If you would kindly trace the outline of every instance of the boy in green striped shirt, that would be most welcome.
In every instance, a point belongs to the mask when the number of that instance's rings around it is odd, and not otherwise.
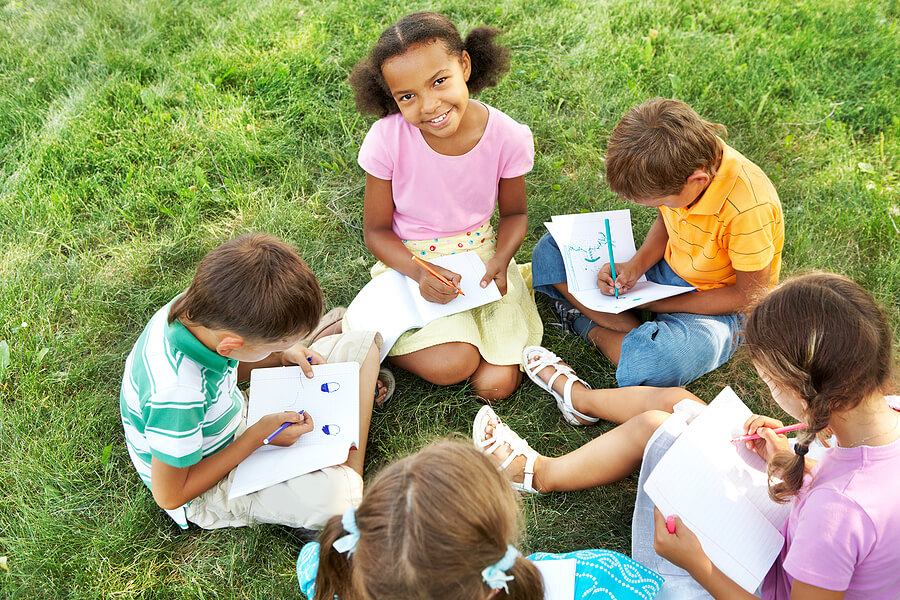
[[[300,342],[317,326],[324,298],[314,274],[292,248],[270,235],[248,233],[213,249],[200,263],[190,287],[154,314],[127,358],[119,402],[129,456],[158,504],[184,529],[189,521],[208,529],[264,522],[318,529],[332,516],[360,503],[362,488],[362,468],[379,366],[379,354],[375,332],[356,332],[326,336],[307,347]],[[360,364],[360,445],[351,451],[347,463],[310,473],[233,500],[227,498],[235,467],[284,422],[292,423],[270,443],[287,447],[313,428],[310,415],[293,412],[274,413],[247,427],[245,419],[245,402],[236,382],[248,378],[252,368],[297,364],[311,377],[311,364],[330,362],[354,361]]]

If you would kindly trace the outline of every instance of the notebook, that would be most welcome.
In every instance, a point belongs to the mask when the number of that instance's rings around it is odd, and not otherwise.
[[[746,449],[745,444],[733,444],[731,440],[744,434],[743,424],[752,414],[730,387],[726,387],[687,427],[660,460],[645,482],[644,490],[664,515],[678,515],[696,535],[709,558],[722,572],[751,593],[756,590],[783,547],[784,539],[780,532],[790,510],[789,504],[777,504],[768,497],[766,464],[758,455]]]
[[[641,276],[635,285],[625,293],[620,293],[619,297],[604,295],[597,286],[597,275],[604,264],[609,263],[609,244],[606,238],[605,219],[609,219],[614,259],[616,263],[626,262],[636,254],[629,209],[611,211],[554,216],[545,225],[558,245],[565,265],[568,288],[574,297],[586,307],[600,312],[617,313],[660,299],[692,291],[694,287],[663,285],[652,282]]]
[[[229,499],[248,494],[303,474],[345,462],[352,447],[359,447],[359,365],[354,362],[317,365],[313,365],[313,378],[307,378],[299,366],[254,369],[251,373],[250,394],[247,424],[252,425],[265,415],[283,411],[307,411],[311,416],[315,426],[313,431],[303,435],[290,447],[267,445],[259,448],[238,464],[229,494]]]
[[[499,300],[502,296],[495,283],[491,282],[487,287],[481,289],[480,282],[485,272],[485,265],[475,252],[470,251],[429,259],[429,262],[459,274],[462,278],[459,287],[465,293],[445,304],[432,303],[422,298],[417,282],[396,271],[391,270],[374,277],[357,295],[348,307],[346,316],[350,329],[371,330],[380,332],[384,339],[380,357],[382,362],[401,334],[410,329],[423,327],[437,318],[458,313]]]

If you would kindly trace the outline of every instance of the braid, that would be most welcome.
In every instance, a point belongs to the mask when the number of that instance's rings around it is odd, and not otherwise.
[[[810,445],[815,441],[819,434],[827,428],[831,414],[830,400],[820,394],[814,394],[811,398],[803,397],[808,407],[803,419],[808,427],[798,435],[794,451],[778,452],[768,464],[769,494],[774,501],[782,503],[789,501],[799,491],[803,484],[806,471],[805,457],[809,450]],[[776,484],[775,479],[781,479]]]

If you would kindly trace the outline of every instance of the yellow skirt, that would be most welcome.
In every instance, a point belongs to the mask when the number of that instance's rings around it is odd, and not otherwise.
[[[460,313],[440,318],[419,329],[414,329],[402,334],[387,356],[404,355],[443,343],[464,342],[476,346],[484,360],[495,365],[521,364],[522,351],[527,345],[540,345],[543,333],[543,325],[534,300],[534,293],[531,287],[531,263],[518,266],[513,258],[507,268],[507,293],[498,301]],[[459,252],[475,251],[485,263],[495,255],[496,243],[493,228],[488,223],[474,231],[444,238],[429,240],[402,240],[405,246],[415,255],[426,260]],[[390,269],[379,260],[370,270],[373,277]]]

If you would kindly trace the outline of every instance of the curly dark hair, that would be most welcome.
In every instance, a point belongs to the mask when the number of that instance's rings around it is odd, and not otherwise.
[[[368,55],[357,63],[350,74],[349,81],[354,93],[356,107],[362,113],[383,117],[400,111],[390,92],[380,69],[386,60],[405,53],[412,45],[442,41],[450,53],[461,57],[464,49],[469,54],[471,61],[471,73],[467,84],[470,94],[474,94],[487,87],[495,86],[509,69],[509,49],[495,43],[495,38],[502,33],[499,29],[488,27],[478,27],[471,30],[463,41],[455,25],[445,16],[431,12],[416,12],[405,16],[384,31]]]

